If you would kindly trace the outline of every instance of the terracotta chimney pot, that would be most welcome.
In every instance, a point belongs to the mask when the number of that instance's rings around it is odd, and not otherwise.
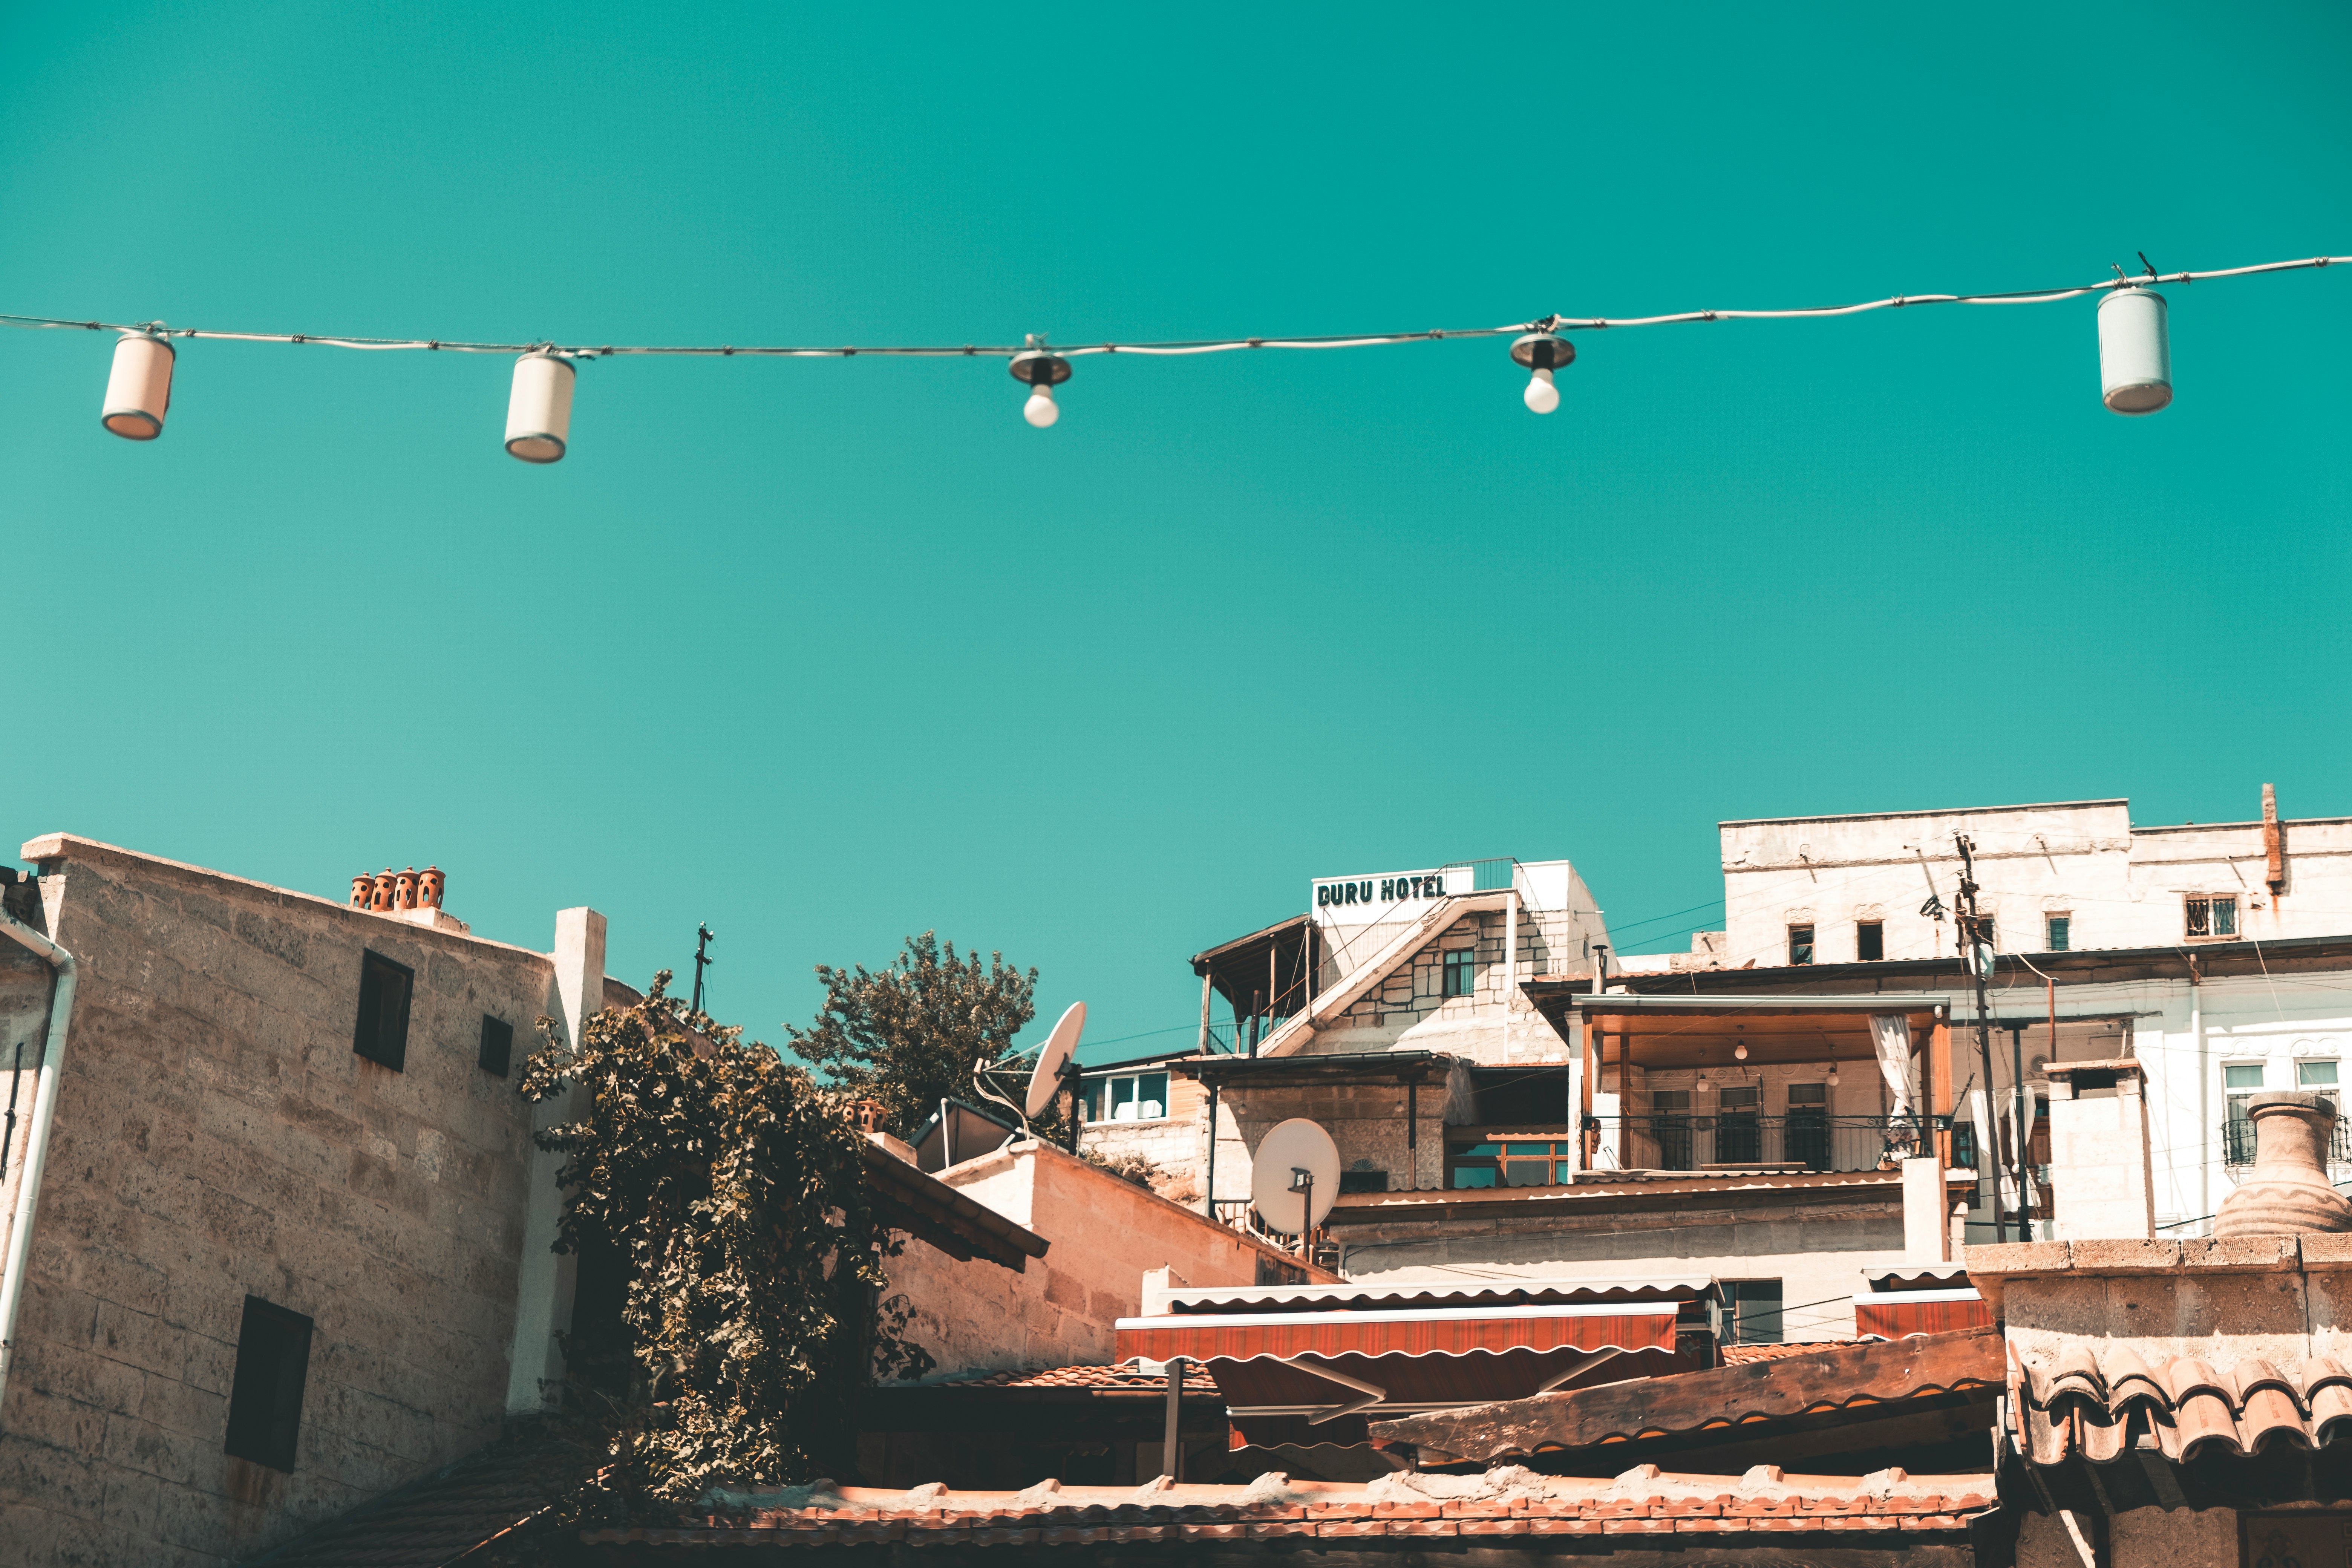
[[[394,908],[398,910],[410,910],[418,907],[417,891],[417,876],[415,868],[411,867],[396,875],[394,884]]]
[[[395,907],[394,902],[395,881],[394,873],[387,867],[375,877],[370,907],[378,912],[390,911]]]
[[[2352,1205],[2327,1180],[2326,1161],[2337,1114],[2329,1096],[2300,1091],[2273,1091],[2251,1096],[2247,1109],[2257,1140],[2255,1166],[2250,1176],[2221,1202],[2213,1234],[2225,1237],[2352,1231]]]
[[[373,876],[362,874],[353,877],[352,880],[351,907],[365,910],[369,908],[373,900],[374,883]]]
[[[443,906],[445,891],[446,877],[435,867],[429,866],[426,869],[418,875],[418,907],[438,910]]]

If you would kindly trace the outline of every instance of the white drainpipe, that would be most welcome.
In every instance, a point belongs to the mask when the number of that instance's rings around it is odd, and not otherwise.
[[[77,966],[73,955],[40,933],[0,913],[0,933],[38,955],[54,969],[55,984],[20,1183],[11,1224],[5,1271],[0,1273],[0,1412],[4,1414],[7,1376],[16,1344],[17,1319],[26,1286],[36,1210],[52,1129],[75,990]]]

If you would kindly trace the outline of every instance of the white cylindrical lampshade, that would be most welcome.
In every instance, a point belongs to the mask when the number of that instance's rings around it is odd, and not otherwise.
[[[541,464],[555,463],[565,455],[575,380],[575,369],[569,361],[551,353],[530,353],[519,359],[514,371],[504,446],[509,454],[524,461]]]
[[[101,422],[109,431],[131,440],[152,440],[161,435],[168,406],[175,353],[166,340],[142,332],[125,332],[117,343],[102,408]]]
[[[2165,297],[2143,287],[2114,289],[2100,300],[2097,312],[2103,401],[2111,411],[2130,416],[2161,411],[2172,399]]]

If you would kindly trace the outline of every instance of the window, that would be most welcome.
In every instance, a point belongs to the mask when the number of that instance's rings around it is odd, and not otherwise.
[[[1716,1163],[1752,1164],[1762,1158],[1759,1115],[1761,1093],[1759,1086],[1727,1085],[1718,1091],[1718,1105],[1721,1114],[1717,1120]]]
[[[1658,1143],[1657,1166],[1666,1170],[1688,1170],[1693,1168],[1693,1129],[1690,1115],[1690,1090],[1656,1090],[1651,1095],[1653,1110],[1651,1130]]]
[[[1089,1079],[1086,1086],[1086,1121],[1158,1121],[1168,1116],[1170,1074],[1160,1072]]]
[[[2189,938],[2234,938],[2237,933],[2237,898],[2233,895],[2219,896],[2191,895],[2185,900],[2185,935]]]
[[[1792,1083],[1788,1086],[1788,1106],[1785,1135],[1786,1159],[1803,1163],[1810,1170],[1825,1170],[1830,1160],[1827,1086],[1823,1083]]]
[[[1499,1184],[1499,1147],[1491,1142],[1474,1144],[1448,1146],[1447,1184],[1450,1188],[1492,1188]]]
[[[358,1054],[396,1072],[404,1068],[413,978],[412,970],[371,951],[364,954],[353,1049]]]
[[[500,1078],[509,1077],[513,1033],[511,1025],[485,1014],[482,1022],[478,1064],[481,1069]]]
[[[2063,913],[2045,914],[2045,952],[2069,952],[2071,937],[2071,915]]]
[[[249,1295],[245,1301],[231,1390],[225,1452],[288,1473],[293,1471],[313,1324],[311,1319]]]
[[[1724,1280],[1719,1287],[1723,1294],[1721,1341],[1729,1343],[1777,1343],[1783,1339],[1783,1290],[1780,1279],[1761,1280]]]
[[[1856,926],[1856,956],[1858,961],[1879,961],[1885,957],[1883,921],[1859,921]]]
[[[1445,997],[1468,996],[1474,994],[1475,955],[1475,949],[1446,950],[1443,955],[1443,987],[1441,994]]]
[[[2336,1104],[2338,1081],[2338,1064],[2334,1061],[2320,1061],[2305,1060],[2297,1063],[2297,1086],[2300,1089],[2322,1092],[2332,1106]]]
[[[1811,924],[1794,925],[1788,926],[1789,963],[1792,965],[1809,965],[1814,962],[1814,926]]]
[[[2222,1068],[2225,1092],[2224,1157],[2226,1165],[2240,1166],[2252,1163],[2256,1141],[2246,1108],[2252,1093],[2262,1089],[2264,1083],[2264,1068],[2258,1064],[2226,1065]]]

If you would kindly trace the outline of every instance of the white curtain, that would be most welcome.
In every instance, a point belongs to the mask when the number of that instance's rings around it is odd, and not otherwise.
[[[1912,1103],[1907,1073],[1912,1049],[1907,1016],[1902,1014],[1871,1015],[1870,1025],[1880,1069],[1893,1093],[1893,1116],[1908,1116]]]
[[[2039,1204],[2030,1163],[2031,1150],[2027,1139],[2032,1124],[2030,1120],[2022,1130],[2019,1125],[2021,1099],[2023,1114],[2030,1118],[2035,1113],[2036,1100],[2031,1094],[2021,1096],[2011,1093],[2003,1110],[2010,1135],[2009,1152],[2004,1163],[2001,1188],[2004,1203],[2014,1211]],[[2023,1194],[2019,1191],[2019,1174],[2022,1172]]]
[[[2005,1214],[2014,1215],[2019,1207],[2016,1180],[2000,1138],[1996,1135],[2014,1126],[2013,1104],[1993,1109],[1984,1089],[1971,1090],[1971,1113],[1976,1131],[1979,1179],[1990,1173],[1995,1178],[2000,1205]]]

